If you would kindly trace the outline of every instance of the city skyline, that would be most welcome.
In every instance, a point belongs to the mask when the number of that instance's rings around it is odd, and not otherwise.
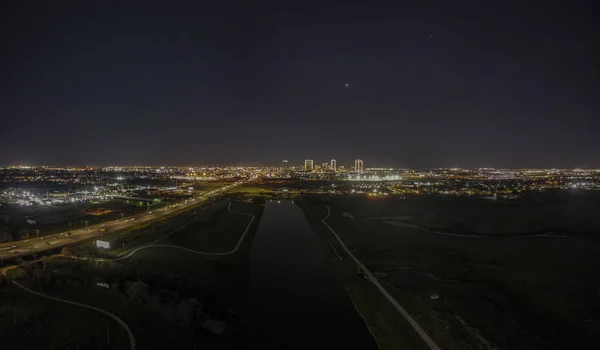
[[[306,159],[304,162],[280,164],[253,165],[243,164],[160,164],[156,165],[146,164],[113,164],[103,165],[67,164],[63,165],[39,164],[32,165],[12,164],[8,164],[0,165],[0,170],[5,169],[33,169],[37,168],[52,169],[70,169],[74,170],[93,169],[108,169],[112,170],[125,169],[207,169],[220,168],[224,169],[231,168],[263,168],[267,169],[278,168],[294,170],[302,169],[303,172],[306,166]],[[480,167],[397,167],[382,165],[363,167],[363,171],[402,170],[504,170],[513,170],[550,171],[593,171],[600,172],[600,167],[543,167],[492,167],[488,166]],[[351,172],[355,171],[355,164],[351,162],[337,164],[337,169],[347,172]],[[313,168],[322,168],[322,164],[327,164],[326,169],[331,169],[331,164],[325,162],[320,165],[314,163],[313,159]]]
[[[49,168],[66,169],[71,168],[75,169],[80,168],[133,168],[137,167],[144,168],[217,168],[238,167],[242,168],[247,167],[257,167],[272,168],[285,167],[280,163],[275,162],[271,164],[227,164],[225,163],[215,164],[189,163],[185,164],[170,164],[166,163],[158,164],[118,164],[114,163],[100,164],[0,164],[0,169],[17,168]],[[485,166],[465,167],[461,166],[415,167],[400,167],[383,164],[384,165],[374,165],[364,168],[365,170],[372,169],[468,169],[510,169],[559,170],[600,170],[600,167],[505,167]],[[354,170],[354,164],[352,160],[344,163],[338,163],[337,168],[343,167]],[[304,168],[304,162],[297,162],[295,163],[288,163],[287,168]]]
[[[0,296],[0,344],[9,349],[131,349],[198,349],[212,348],[258,350],[313,349],[593,349],[600,343],[600,290],[598,286],[600,243],[600,24],[591,1],[408,1],[371,3],[350,1],[127,1],[7,1],[0,16],[4,31],[0,113]]]

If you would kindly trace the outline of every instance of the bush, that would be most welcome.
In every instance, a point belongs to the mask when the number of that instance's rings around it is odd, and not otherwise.
[[[66,256],[72,256],[73,254],[71,250],[70,250],[68,246],[67,248],[65,245],[64,249],[63,247],[60,254]]]
[[[116,293],[121,293],[121,287],[120,283],[116,282],[110,284],[110,291]]]
[[[44,276],[44,272],[42,269],[36,268],[31,271],[31,281],[34,283],[43,283],[45,279]]]
[[[23,281],[24,280],[29,280],[30,278],[29,274],[24,270],[21,268],[17,268],[10,270],[8,273],[11,279],[19,281],[19,280]]]
[[[147,303],[149,307],[157,311],[160,311],[161,309],[161,300],[159,296],[157,295],[150,295],[147,300]]]
[[[226,328],[226,323],[223,321],[216,320],[209,318],[207,318],[201,325],[202,328],[213,333],[217,335],[221,335],[225,332]]]
[[[177,306],[177,311],[179,323],[183,325],[189,325],[194,317],[195,311],[194,305],[186,300],[182,300]]]
[[[149,295],[149,286],[145,283],[141,281],[136,281],[138,282],[133,283],[128,290],[128,295],[130,300],[137,304],[141,304],[145,302]]]
[[[123,282],[123,290],[127,292],[133,283],[133,281],[129,280],[127,280]]]

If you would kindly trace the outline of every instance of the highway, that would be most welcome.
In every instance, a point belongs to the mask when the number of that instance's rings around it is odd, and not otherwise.
[[[139,250],[157,247],[165,247],[169,248],[180,249],[197,254],[206,255],[228,255],[237,252],[254,221],[256,217],[255,215],[231,210],[231,203],[229,203],[228,212],[251,217],[245,229],[236,245],[230,250],[226,252],[204,252],[178,246],[170,245],[156,245],[157,242],[170,235],[178,231],[178,229],[169,233],[165,236],[161,237],[149,245],[136,248],[125,255],[111,260],[120,260],[129,258]],[[90,309],[103,314],[111,318],[120,324],[123,328],[127,335],[129,340],[129,350],[136,350],[136,338],[130,327],[119,317],[111,312],[97,307],[64,299],[59,298],[33,290],[13,280],[14,284],[27,292],[52,300]],[[13,265],[1,269],[1,275],[7,276],[8,271],[20,265]],[[222,191],[232,187],[232,186],[218,190]],[[104,261],[104,259],[97,259],[97,261]],[[233,185],[235,186],[239,184],[239,183]]]
[[[116,220],[108,221],[101,224],[91,225],[89,227],[80,229],[67,231],[36,238],[32,238],[25,240],[9,242],[0,244],[0,260],[11,259],[56,248],[75,243],[92,238],[97,238],[102,237],[103,233],[100,229],[105,229],[108,233],[167,217],[198,204],[212,196],[220,194],[243,183],[244,182],[240,181],[209,192],[199,196],[166,206],[148,213],[143,213]]]

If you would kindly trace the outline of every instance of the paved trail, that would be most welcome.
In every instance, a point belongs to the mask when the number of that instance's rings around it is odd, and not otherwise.
[[[91,259],[94,261],[114,261],[123,260],[131,257],[140,250],[158,247],[180,249],[197,254],[218,256],[232,254],[238,251],[251,226],[255,219],[255,215],[231,210],[231,201],[228,207],[229,212],[242,215],[250,216],[251,218],[242,235],[236,245],[232,250],[225,252],[204,252],[173,245],[161,245],[155,244],[163,239],[188,226],[194,220],[192,219],[181,227],[161,237],[153,242],[149,245],[137,248],[127,252],[123,255],[113,259]],[[111,318],[120,324],[128,335],[130,350],[136,350],[136,340],[134,335],[129,326],[120,318],[111,312],[92,306],[59,298],[38,292],[24,286],[14,280],[11,282],[23,290],[36,295],[45,298],[85,308],[98,312]],[[7,272],[12,269],[22,265],[13,265],[2,269],[2,275],[7,277]],[[32,262],[42,261],[40,259]],[[75,257],[67,257],[72,258],[78,259]]]
[[[406,320],[413,328],[421,338],[429,347],[432,350],[440,350],[440,348],[406,310],[398,302],[394,297],[390,295],[388,291],[381,285],[377,279],[365,265],[353,255],[335,231],[326,221],[331,214],[330,206],[326,206],[327,210],[327,215],[321,220],[323,223],[335,237],[338,242],[345,252],[356,264],[364,273],[370,281],[396,309]]]

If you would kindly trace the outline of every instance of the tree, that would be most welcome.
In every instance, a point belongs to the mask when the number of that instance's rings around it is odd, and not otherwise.
[[[205,321],[201,323],[201,327],[204,329],[209,331],[217,335],[221,335],[225,332],[226,328],[226,323],[223,321],[216,320],[209,317],[205,320]]]
[[[43,270],[39,268],[34,268],[31,275],[31,279],[33,283],[43,282],[44,280],[44,274]]]
[[[121,287],[120,283],[116,282],[110,284],[110,291],[114,292],[115,293],[120,293],[120,287]]]
[[[177,313],[180,324],[187,325],[191,323],[192,319],[194,316],[194,305],[186,300],[182,300],[177,306]]]
[[[67,248],[66,246],[64,247],[63,247],[60,254],[66,256],[71,256],[73,255],[71,251],[68,246]]]
[[[152,294],[148,296],[147,302],[148,306],[153,309],[157,311],[160,311],[161,309],[161,300],[159,296],[157,295]]]
[[[137,304],[141,304],[145,301],[147,300],[149,293],[149,286],[145,283],[141,281],[137,281],[130,286],[128,291],[129,299],[135,303]]]
[[[12,235],[7,231],[9,230],[4,230],[4,228],[2,227],[0,227],[0,243],[9,242],[10,242],[13,240]]]
[[[30,230],[26,229],[20,229],[19,232],[19,240],[23,240],[31,238],[30,237]]]

